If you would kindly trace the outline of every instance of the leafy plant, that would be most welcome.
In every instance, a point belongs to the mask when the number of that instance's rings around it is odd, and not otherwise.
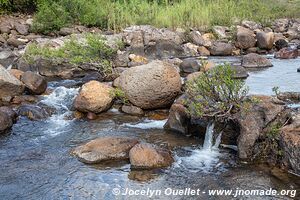
[[[130,103],[129,102],[128,98],[127,98],[125,93],[122,89],[118,88],[116,88],[113,90],[113,94],[112,94],[115,98],[116,99],[120,101],[121,103],[126,105]]]
[[[112,65],[111,61],[116,52],[111,48],[107,45],[105,40],[102,36],[98,35],[91,34],[87,34],[83,39],[79,39],[74,37],[72,37],[67,41],[65,43],[62,47],[55,49],[50,47],[46,45],[44,46],[40,46],[34,43],[29,45],[26,51],[22,57],[29,63],[33,63],[36,57],[40,57],[48,59],[54,59],[60,61],[66,60],[71,63],[77,65],[88,63],[95,64],[99,66],[102,73],[106,75],[112,73]]]
[[[242,80],[234,79],[234,72],[231,68],[229,64],[221,65],[214,68],[213,69],[203,73],[198,77],[187,83],[187,91],[186,89],[187,99],[186,104],[190,113],[196,117],[212,117],[225,118],[230,116],[234,112],[240,109],[242,101],[248,93],[248,89],[245,84]]]

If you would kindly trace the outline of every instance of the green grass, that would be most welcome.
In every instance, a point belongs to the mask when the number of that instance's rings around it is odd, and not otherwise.
[[[40,46],[34,43],[30,44],[27,49],[23,56],[24,59],[29,63],[33,63],[36,57],[41,57],[47,59],[54,59],[58,61],[63,61],[65,60],[75,65],[78,65],[87,63],[91,63],[98,64],[102,73],[107,74],[112,73],[112,65],[111,61],[116,52],[105,43],[105,39],[98,35],[90,34],[85,35],[85,42],[79,42],[76,38],[72,38],[65,42],[64,46],[60,48],[56,49],[50,48],[46,45],[44,46]]]
[[[35,23],[39,25],[36,29],[39,32],[47,32],[56,30],[68,24],[79,23],[88,26],[97,26],[104,29],[113,30],[120,30],[125,27],[130,25],[149,24],[159,27],[167,27],[171,28],[210,27],[213,25],[230,25],[237,21],[245,19],[257,21],[266,24],[277,18],[286,17],[300,17],[300,0],[292,0],[288,1],[278,0],[189,0],[151,0],[81,0],[56,0],[53,6],[53,1],[49,0],[43,0],[39,5],[37,13],[35,17]]]

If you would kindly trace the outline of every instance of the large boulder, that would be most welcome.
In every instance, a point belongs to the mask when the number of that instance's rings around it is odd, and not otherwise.
[[[259,68],[272,67],[273,65],[268,59],[262,56],[255,53],[251,53],[244,56],[243,55],[242,62],[242,66],[246,68]]]
[[[103,138],[98,138],[91,141],[85,144],[75,148],[72,152],[80,161],[89,164],[93,164],[100,163],[104,161],[115,160],[121,160],[128,159],[129,157],[129,150],[133,147],[138,143],[138,140],[132,138],[122,137],[105,137]]]
[[[280,137],[281,145],[283,152],[284,160],[288,167],[292,168],[295,173],[300,174],[300,116],[299,114],[294,118],[292,123],[286,126],[281,129]]]
[[[272,32],[267,32],[269,33],[264,32],[260,31],[262,32],[257,32],[256,36],[257,42],[257,46],[262,49],[266,49],[268,50],[272,49],[274,41],[274,33]]]
[[[113,88],[105,84],[101,83],[97,81],[90,81],[82,86],[82,87],[74,102],[74,106],[78,111],[85,112],[99,113],[108,110],[111,106],[114,98],[113,89]]]
[[[214,56],[229,56],[231,55],[233,51],[233,47],[230,43],[220,42],[214,42],[212,46],[210,48],[210,54]]]
[[[138,169],[144,169],[161,168],[170,166],[173,162],[174,160],[170,151],[169,150],[160,148],[150,144],[145,143],[143,144],[138,144],[133,147],[129,152],[129,157],[131,165],[131,168]]]
[[[279,51],[275,53],[274,57],[280,59],[294,59],[298,57],[298,51],[297,49],[283,48],[284,49],[280,49]]]
[[[6,131],[10,128],[11,128],[13,124],[13,120],[11,118],[8,114],[4,112],[0,112],[0,135],[1,133],[5,133],[5,131]]]
[[[264,135],[263,129],[271,122],[284,110],[284,106],[281,101],[269,96],[256,96],[251,98],[255,98],[255,103],[246,102],[242,105],[242,109],[236,118],[238,122],[240,129],[240,134],[237,141],[238,150],[238,154],[241,159],[248,159],[252,158],[254,146],[258,138]]]
[[[11,97],[15,96],[20,95],[24,92],[24,85],[16,78],[7,71],[4,67],[0,65],[0,100],[5,97]]]
[[[28,90],[29,88],[30,93],[34,94],[39,95],[45,92],[47,88],[47,82],[44,77],[41,76],[35,73],[28,71],[21,75],[21,80],[25,85]]]
[[[255,37],[254,32],[248,29],[240,27],[237,32],[236,39],[236,47],[240,48],[241,49],[248,49],[254,47],[256,43],[256,41]]]
[[[154,61],[149,64],[133,67],[121,73],[118,81],[118,85],[124,92],[129,101],[136,106],[145,109],[151,109],[162,108],[171,105],[176,97],[181,91],[181,79],[179,74],[175,68],[170,64],[165,62],[159,61]]]

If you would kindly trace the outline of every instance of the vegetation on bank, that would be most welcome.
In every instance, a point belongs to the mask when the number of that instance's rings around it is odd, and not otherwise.
[[[291,0],[287,1],[281,0],[208,0],[22,0],[16,1],[22,3],[17,3],[11,0],[0,0],[0,4],[5,10],[12,11],[20,10],[22,11],[27,9],[32,10],[37,9],[34,22],[34,29],[38,32],[46,33],[74,23],[77,23],[88,26],[96,26],[104,29],[115,30],[119,30],[129,25],[148,24],[160,27],[166,27],[173,28],[180,27],[184,28],[197,27],[209,27],[213,25],[230,25],[235,22],[244,19],[257,21],[265,24],[277,18],[286,17],[300,17],[299,8],[300,10],[300,0]]]
[[[203,73],[198,77],[188,82],[186,91],[187,97],[186,104],[191,115],[199,118],[204,117],[224,119],[228,118],[233,113],[237,112],[241,108],[243,101],[248,93],[248,89],[245,85],[245,81],[238,79],[234,79],[234,72],[228,64],[220,65],[208,71]]]
[[[23,57],[28,63],[32,63],[36,57],[41,57],[46,59],[65,60],[73,64],[80,64],[91,63],[99,65],[101,68],[100,70],[105,74],[110,74],[112,71],[112,65],[111,61],[116,52],[116,51],[107,45],[105,40],[102,36],[94,34],[86,34],[84,38],[79,39],[71,36],[70,40],[66,41],[64,45],[60,48],[50,48],[47,45],[41,46],[35,43],[30,44],[24,53]]]

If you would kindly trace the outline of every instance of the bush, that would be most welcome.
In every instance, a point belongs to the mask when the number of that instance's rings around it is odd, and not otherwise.
[[[49,3],[46,0],[45,2],[40,4],[38,8],[40,10],[38,11],[34,18],[32,30],[36,32],[38,32],[46,34],[52,31],[57,30],[58,30],[63,27],[70,22],[69,13],[68,14],[64,7],[59,4],[55,2]]]
[[[0,0],[0,11],[18,12],[32,13],[32,12],[36,11],[37,5],[41,0]]]
[[[205,72],[195,79],[187,83],[187,91],[186,89],[187,99],[186,104],[192,116],[199,117],[220,117],[218,118],[224,117],[225,118],[229,116],[240,109],[243,100],[247,94],[248,89],[245,85],[244,81],[232,78],[234,77],[234,72],[228,64],[218,66],[207,72]]]
[[[28,63],[32,63],[36,57],[40,57],[48,59],[65,60],[71,63],[78,65],[88,63],[97,64],[100,68],[101,72],[105,75],[112,73],[112,65],[111,61],[116,52],[111,48],[107,45],[105,39],[99,35],[87,34],[84,39],[84,41],[80,41],[76,38],[72,38],[65,43],[61,48],[55,49],[50,48],[46,46],[40,46],[34,43],[28,46],[26,51],[23,56],[23,57]]]

